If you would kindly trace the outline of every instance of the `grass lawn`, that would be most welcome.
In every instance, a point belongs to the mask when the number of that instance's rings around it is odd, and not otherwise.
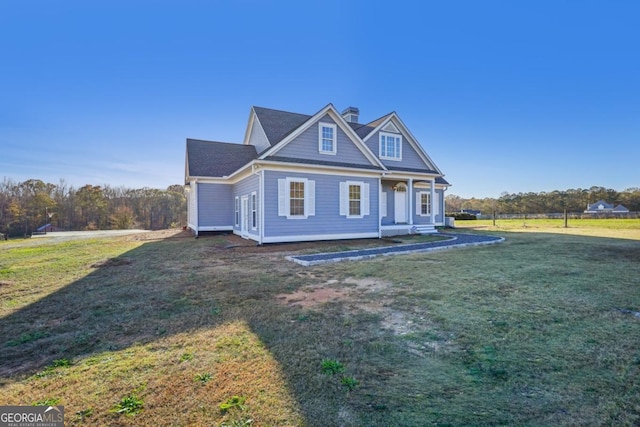
[[[306,267],[283,260],[287,254],[374,245],[374,241],[255,246],[234,236],[210,235],[198,239],[150,233],[141,236],[33,244],[28,242],[0,246],[0,405],[64,404],[66,425],[249,426],[452,426],[501,425],[510,426],[639,425],[640,412],[640,220],[628,222],[570,225],[573,235],[559,227],[535,223],[492,226],[491,222],[469,221],[464,230],[501,235],[508,240],[498,245]]]

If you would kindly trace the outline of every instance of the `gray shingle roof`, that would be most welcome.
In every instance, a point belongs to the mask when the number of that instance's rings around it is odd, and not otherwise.
[[[188,170],[186,172],[188,176],[197,176],[220,177],[229,175],[248,163],[257,158],[257,153],[254,146],[232,143],[217,142],[192,139],[187,139],[186,145]]]
[[[259,155],[253,145],[248,145],[191,139],[187,139],[187,176],[194,176],[222,177],[230,175],[253,160],[257,159]],[[270,145],[274,146],[312,117],[311,115],[302,114],[254,106],[253,109],[264,131]],[[365,169],[379,170],[382,168],[372,165],[360,165],[337,162],[297,159],[275,156],[271,156],[266,159],[288,163],[297,163],[360,168]],[[367,124],[357,123],[347,123],[360,138],[364,138],[393,113],[390,113]],[[391,170],[436,174],[439,172],[426,168],[391,168]],[[450,185],[444,178],[438,177],[436,183]]]
[[[294,113],[254,106],[253,108],[271,146],[273,146],[279,142],[313,116],[302,114]]]
[[[375,128],[370,126],[366,124],[356,123],[348,123],[349,125],[356,133],[361,139],[364,139],[368,134],[372,132]]]

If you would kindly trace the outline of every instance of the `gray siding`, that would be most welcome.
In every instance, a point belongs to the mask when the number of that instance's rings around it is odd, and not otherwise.
[[[218,227],[231,226],[233,223],[233,209],[228,207],[233,206],[231,194],[232,186],[225,184],[219,184],[197,183],[198,192],[198,227]]]
[[[430,168],[420,157],[416,150],[411,145],[404,134],[402,134],[402,161],[397,161],[380,159],[385,166],[391,169],[398,167],[409,168],[426,169]],[[377,132],[367,140],[366,144],[371,151],[379,158],[380,152],[380,132]]]
[[[377,178],[368,178],[285,172],[265,171],[265,241],[271,237],[287,236],[344,235],[344,238],[348,238],[350,234],[369,233],[378,233],[379,190]],[[315,215],[310,216],[306,219],[288,219],[283,216],[278,216],[278,179],[287,177],[305,178],[315,181]],[[348,218],[340,215],[340,185],[341,181],[360,181],[369,183],[370,214],[360,218]]]
[[[235,197],[249,196],[249,210],[246,215],[249,215],[249,222],[248,233],[256,238],[259,234],[260,218],[260,206],[259,177],[256,175],[252,175],[235,184],[233,187],[230,206],[230,211],[231,213],[233,226],[235,231],[240,232],[241,228],[240,226],[236,226],[235,221]],[[251,227],[251,214],[250,197],[252,192],[257,192],[257,216],[258,214],[257,223],[258,221],[257,228],[255,231]]]
[[[254,145],[256,148],[257,153],[260,153],[271,147],[262,128],[262,127],[257,118],[255,118],[253,124],[251,132],[249,138],[249,144]]]
[[[415,214],[417,209],[416,204],[419,203],[417,196],[418,192],[430,191],[430,189],[426,189],[422,188],[416,189],[414,187],[413,200],[413,204],[411,213],[414,215],[414,224],[431,224],[430,216],[420,216]],[[443,202],[444,204],[444,191],[436,188],[435,192],[435,196],[438,200],[438,211],[435,217],[434,221],[436,224],[443,223],[444,221]]]
[[[394,190],[390,187],[396,183],[394,182],[383,182],[383,190],[387,195],[387,209],[386,216],[383,216],[380,224],[384,226],[395,225],[395,205]],[[416,215],[417,203],[419,203],[417,195],[418,192],[431,191],[427,188],[415,188],[414,186],[412,194],[412,206],[409,207],[409,214],[413,219],[413,225],[427,224],[431,223],[429,216],[422,216]],[[438,199],[439,207],[439,211],[435,219],[435,223],[439,223],[444,222],[444,213],[442,209],[444,201],[444,191],[441,189],[436,189],[435,194]]]
[[[346,163],[371,166],[371,163],[357,147],[341,128],[337,126],[337,155],[325,154],[319,152],[318,140],[319,136],[319,122],[337,124],[330,116],[325,115],[299,136],[277,152],[276,156],[305,159]]]
[[[382,213],[383,216],[381,222],[382,225],[391,225],[395,224],[395,209],[394,190],[390,187],[394,184],[383,182],[383,190],[387,195],[387,211]]]

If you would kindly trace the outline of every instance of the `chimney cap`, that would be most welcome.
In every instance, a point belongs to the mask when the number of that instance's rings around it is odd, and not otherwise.
[[[342,115],[350,114],[359,115],[359,110],[357,107],[349,106],[342,112]]]

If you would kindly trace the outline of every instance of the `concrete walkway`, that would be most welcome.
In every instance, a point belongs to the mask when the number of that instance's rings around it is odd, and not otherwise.
[[[304,266],[309,266],[351,260],[359,260],[372,258],[378,256],[382,256],[437,251],[453,248],[494,244],[504,242],[504,238],[495,236],[453,233],[439,233],[450,238],[433,242],[410,244],[403,244],[366,249],[337,252],[302,255],[287,256],[286,259]]]

